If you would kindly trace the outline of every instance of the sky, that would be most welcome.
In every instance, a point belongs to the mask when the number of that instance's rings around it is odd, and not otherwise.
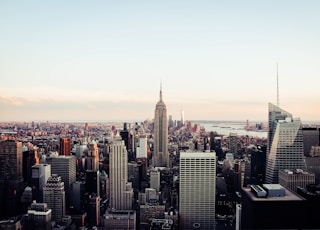
[[[187,120],[268,120],[268,102],[277,104],[277,74],[279,90],[279,106],[303,121],[320,121],[320,115],[320,13],[320,0],[298,1],[293,0],[239,1],[203,1],[171,1],[167,0],[157,1],[104,1],[90,0],[20,1],[0,0],[0,121],[34,121],[38,120],[93,121],[132,120],[141,121],[154,118],[155,105],[159,100],[160,85],[162,85],[163,100],[167,107],[167,114],[180,121],[182,109]]]

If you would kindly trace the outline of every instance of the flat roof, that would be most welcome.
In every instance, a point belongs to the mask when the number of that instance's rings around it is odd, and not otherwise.
[[[284,188],[285,190],[285,196],[279,197],[268,197],[260,198],[256,196],[256,195],[252,193],[250,187],[243,187],[242,189],[243,191],[251,200],[256,201],[266,202],[271,201],[303,201],[306,199],[290,191],[289,190]]]

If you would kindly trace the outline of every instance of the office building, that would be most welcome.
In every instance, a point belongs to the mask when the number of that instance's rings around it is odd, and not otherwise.
[[[147,158],[148,146],[147,139],[146,135],[140,135],[139,140],[139,146],[137,147],[136,154],[136,158]]]
[[[87,214],[88,222],[89,226],[97,226],[99,225],[100,217],[100,197],[96,195],[90,195],[88,198],[87,206],[86,211],[87,209]]]
[[[95,141],[91,141],[88,145],[88,153],[86,157],[86,169],[89,170],[94,171],[98,171],[99,169],[99,150],[96,142]]]
[[[306,200],[282,186],[278,184],[263,184],[262,186],[256,185],[252,185],[249,187],[242,187],[241,225],[241,229],[301,229],[307,227],[306,204]]]
[[[24,229],[44,230],[47,229],[47,230],[51,229],[52,211],[49,207],[48,209],[47,203],[38,203],[34,201],[30,206],[27,212],[28,216],[26,223],[24,225]]]
[[[69,203],[70,193],[71,184],[76,181],[76,157],[74,156],[68,156],[60,155],[58,156],[54,156],[46,158],[46,163],[50,164],[51,166],[51,173],[53,174],[57,174],[62,177],[61,178],[61,179],[64,183],[65,190],[66,196],[66,205],[67,209],[69,207]]]
[[[22,143],[14,141],[1,141],[0,144],[0,206],[0,219],[3,219],[15,216],[19,213],[21,202],[20,197],[23,191],[23,187],[22,158]]]
[[[216,157],[215,152],[180,152],[180,170],[179,193],[179,217],[180,229],[191,229],[195,228],[204,229],[215,229],[215,207],[216,185]]]
[[[266,162],[266,146],[259,146],[259,145],[249,150],[249,154],[251,155],[251,166],[250,164],[251,170],[251,184],[255,184],[262,185],[264,182],[265,184]]]
[[[160,172],[161,171],[157,170],[154,169],[150,171],[150,188],[153,188],[157,190],[158,191],[160,191]]]
[[[312,146],[320,146],[320,129],[315,127],[306,127],[302,128],[303,141],[304,153],[305,156],[311,156],[311,154],[310,154]]]
[[[282,169],[283,170],[279,170],[279,184],[288,189],[294,192],[297,192],[297,188],[300,187],[305,188],[309,184],[315,184],[315,175],[306,171],[299,169],[294,170]]]
[[[169,165],[168,143],[168,124],[167,111],[165,103],[163,102],[162,95],[162,89],[160,89],[160,100],[157,102],[155,110],[154,125],[154,144],[152,161],[152,165],[155,167],[168,167]]]
[[[24,182],[26,182],[28,186],[31,186],[32,170],[32,166],[35,165],[39,164],[39,159],[37,151],[37,149],[29,149],[31,150],[24,151],[23,154],[23,174]]]
[[[40,203],[43,202],[43,188],[51,175],[51,165],[49,164],[40,164],[32,166],[32,176],[31,183],[33,200],[35,200]]]
[[[278,171],[281,169],[286,169],[293,170],[298,168],[299,169],[305,170],[306,168],[303,151],[303,143],[301,123],[300,119],[293,119],[291,114],[274,105],[269,102],[269,121],[268,144],[267,158],[266,173],[266,182],[271,184],[278,183]]]
[[[71,155],[71,140],[68,138],[61,138],[60,141],[60,155],[69,156]]]
[[[128,124],[126,123],[124,123],[123,130],[120,131],[120,135],[125,144],[128,154],[128,160],[130,161],[134,160],[134,155],[133,157],[134,151],[134,136],[130,129],[128,129]]]
[[[65,215],[66,211],[65,199],[64,182],[63,183],[60,176],[56,174],[52,174],[52,175],[48,180],[46,184],[43,189],[43,197],[44,203],[48,204],[48,208],[52,210],[52,221],[56,221],[56,222],[60,223]]]
[[[238,138],[237,133],[230,133],[229,136],[229,152],[235,154],[237,154],[238,150]]]
[[[123,140],[118,136],[116,136],[113,141],[112,146],[111,152],[109,154],[109,161],[110,167],[109,165],[110,185],[110,206],[112,210],[132,210],[133,194],[132,184],[128,182],[128,157],[126,148]]]
[[[99,196],[100,196],[100,172],[98,171],[87,170],[86,173],[85,177],[87,178],[85,179],[86,185],[86,192],[90,194],[93,193]]]

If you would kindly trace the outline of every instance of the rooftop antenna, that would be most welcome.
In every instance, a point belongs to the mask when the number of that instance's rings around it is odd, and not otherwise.
[[[279,86],[278,71],[278,63],[276,64],[276,68],[277,82],[277,105],[279,108]]]

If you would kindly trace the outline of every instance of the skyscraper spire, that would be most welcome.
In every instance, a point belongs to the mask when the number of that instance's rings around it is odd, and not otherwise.
[[[160,83],[160,101],[162,101],[162,80]]]
[[[276,68],[277,74],[276,72],[277,76],[277,105],[279,108],[279,87],[278,72],[278,63],[276,64]]]

